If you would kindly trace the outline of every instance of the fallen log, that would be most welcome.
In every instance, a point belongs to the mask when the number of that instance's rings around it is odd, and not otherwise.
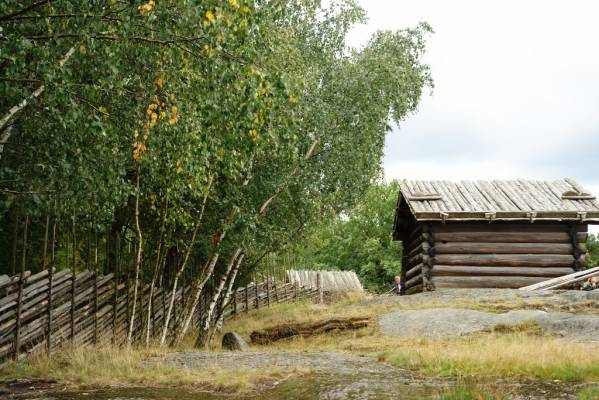
[[[370,321],[369,317],[357,317],[359,318],[331,319],[310,323],[294,323],[278,325],[267,329],[254,331],[250,335],[251,342],[257,344],[267,344],[276,341],[296,336],[303,336],[303,337],[321,334],[334,330],[339,330],[360,329],[368,326]]]

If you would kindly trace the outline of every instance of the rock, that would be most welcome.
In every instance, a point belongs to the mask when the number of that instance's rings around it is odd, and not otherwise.
[[[528,321],[535,321],[544,332],[582,342],[597,341],[596,333],[599,329],[599,315],[579,315],[557,312],[548,312],[536,310],[516,310],[501,314],[491,313],[465,309],[441,308],[432,309],[414,310],[396,312],[383,315],[379,321],[379,328],[382,333],[389,336],[420,337],[436,337],[459,336],[491,329],[498,325],[513,326]]]
[[[229,332],[224,334],[222,341],[222,349],[233,350],[244,351],[249,349],[248,344],[242,339],[240,335],[234,332]]]

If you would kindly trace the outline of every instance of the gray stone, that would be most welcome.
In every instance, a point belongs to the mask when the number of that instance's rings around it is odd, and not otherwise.
[[[544,333],[555,335],[577,341],[586,342],[598,341],[599,315],[579,315],[557,312],[548,312],[536,310],[515,310],[500,314],[465,309],[443,308],[433,308],[431,309],[401,311],[385,314],[379,319],[379,326],[381,333],[390,336],[419,337],[436,337],[459,336],[491,329],[497,325],[517,325],[526,321],[534,321],[539,325]]]
[[[225,349],[230,350],[245,351],[249,349],[248,344],[242,339],[240,335],[234,332],[229,332],[224,334],[222,341],[222,348]]]

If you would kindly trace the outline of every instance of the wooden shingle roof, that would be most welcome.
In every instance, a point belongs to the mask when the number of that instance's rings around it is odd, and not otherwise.
[[[406,201],[412,214],[418,221],[483,220],[552,220],[556,221],[575,220],[583,222],[599,222],[599,203],[596,198],[571,179],[550,181],[528,180],[451,181],[436,180],[426,181],[404,180],[400,182],[401,197]]]

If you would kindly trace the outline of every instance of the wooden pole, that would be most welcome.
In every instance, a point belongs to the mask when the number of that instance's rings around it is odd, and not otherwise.
[[[26,258],[27,243],[28,227],[28,215],[26,215],[24,225],[22,258],[21,271],[19,278],[18,285],[18,292],[17,303],[16,318],[15,331],[14,348],[13,359],[17,361],[18,357],[20,348],[20,338],[21,322],[22,306],[23,288],[25,279],[24,274],[25,274]]]
[[[257,279],[254,279],[256,303],[256,307],[255,305],[256,310],[258,310],[260,306],[259,303],[259,291],[258,284],[256,280]]]
[[[113,287],[114,292],[113,297],[112,330],[112,343],[116,344],[117,340],[116,333],[117,323],[118,301],[118,289],[120,266],[120,233],[118,232],[116,233],[115,254],[115,273],[113,279],[114,284]]]
[[[75,225],[73,220],[72,225],[72,254],[71,277],[71,291],[70,314],[70,336],[71,344],[74,345],[75,333],[74,315],[75,311],[75,296],[76,288],[75,255],[76,244],[75,233]]]
[[[248,294],[249,290],[249,283],[245,288],[245,312],[248,313],[249,311],[249,298]]]
[[[49,358],[51,351],[51,344],[52,322],[53,293],[53,282],[55,255],[56,226],[56,220],[54,216],[52,232],[51,253],[51,261],[49,271],[48,301],[47,306],[47,320],[46,333],[47,331],[46,340],[46,351]]]
[[[95,235],[95,246],[94,279],[93,283],[94,287],[93,293],[94,299],[93,307],[94,305],[93,326],[93,343],[97,345],[98,339],[98,318],[97,314],[98,310],[98,278],[97,280],[99,268],[98,249],[99,243],[98,234],[96,230]]]
[[[266,294],[267,306],[270,307],[270,289],[269,276],[267,273],[266,282]]]
[[[16,311],[16,321],[15,325],[13,359],[17,361],[18,357],[20,348],[20,338],[21,322],[22,306],[23,288],[25,279],[24,275],[24,271],[22,270],[19,277],[18,286],[17,308]]]
[[[17,251],[17,247],[19,228],[18,226],[19,222],[20,207],[17,203],[15,210],[15,218],[13,230],[12,250],[11,267],[11,276],[15,276],[16,274]]]
[[[319,303],[322,304],[324,303],[324,294],[323,290],[322,273],[323,272],[319,271],[317,273],[317,287],[318,291]]]
[[[237,289],[234,289],[232,301],[233,302],[232,311],[233,315],[237,315]]]

